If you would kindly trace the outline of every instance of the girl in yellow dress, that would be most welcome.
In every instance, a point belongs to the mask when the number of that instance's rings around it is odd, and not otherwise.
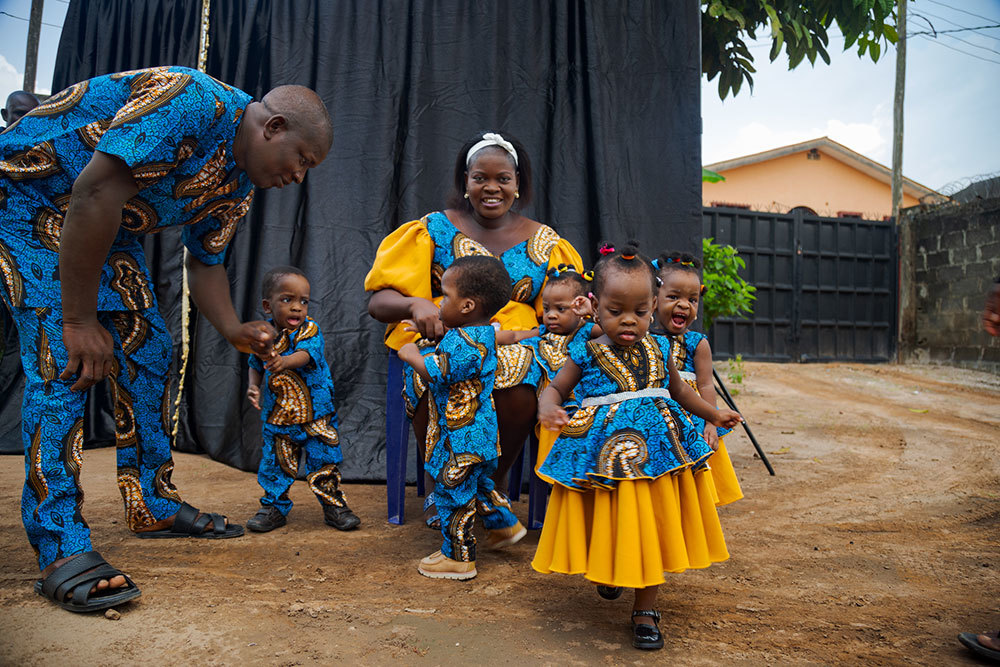
[[[704,290],[700,273],[700,262],[691,255],[671,251],[651,260],[660,282],[657,298],[657,321],[671,340],[671,359],[681,378],[705,400],[716,406],[716,394],[713,381],[712,353],[706,334],[689,330],[697,317],[699,306]],[[722,437],[729,430],[719,428],[695,415],[689,415],[696,429],[701,432],[714,453],[708,460],[717,494],[717,506],[725,505],[744,497],[740,485]]]
[[[579,574],[598,584],[601,597],[615,599],[624,587],[636,589],[631,619],[634,647],[657,650],[664,645],[653,603],[665,573],[705,567],[729,558],[716,511],[712,481],[704,462],[713,452],[685,415],[684,409],[720,426],[732,427],[741,421],[738,412],[714,409],[680,379],[670,360],[670,340],[647,332],[656,312],[657,278],[650,263],[630,244],[618,252],[605,245],[594,273],[592,302],[601,336],[592,340],[577,336],[569,343],[569,359],[540,397],[538,414],[543,427],[562,430],[538,473],[554,485],[533,565],[537,572]],[[580,407],[570,416],[563,407],[563,401],[574,391]]]

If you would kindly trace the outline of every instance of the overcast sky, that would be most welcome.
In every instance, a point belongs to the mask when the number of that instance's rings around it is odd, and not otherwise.
[[[915,0],[909,4],[909,33],[938,31],[938,36],[916,34],[908,41],[904,146],[904,175],[924,185],[953,192],[977,176],[1000,174],[1000,28],[945,33],[941,31],[1000,24],[1000,0]],[[719,100],[716,80],[702,84],[703,160],[704,165],[825,135],[888,167],[891,162],[895,52],[892,48],[874,65],[867,56],[858,59],[855,50],[842,52],[843,37],[834,35],[830,45],[832,65],[804,63],[790,72],[784,54],[773,64],[768,62],[769,41],[751,47],[757,71],[753,93],[745,87],[737,97]],[[28,18],[31,0],[0,0],[0,45],[0,100],[22,85],[27,22],[13,17]],[[68,0],[46,0],[41,32],[37,89],[49,93],[61,26]]]

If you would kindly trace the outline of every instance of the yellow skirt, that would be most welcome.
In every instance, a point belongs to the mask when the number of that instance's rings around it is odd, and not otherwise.
[[[725,446],[724,440],[720,437],[717,449],[708,459],[713,485],[715,489],[716,505],[721,506],[734,502],[744,497],[732,463]]]
[[[554,485],[532,567],[542,573],[582,574],[593,583],[615,586],[642,588],[665,583],[664,573],[704,568],[729,558],[715,505],[719,496],[708,470],[695,473],[687,469],[676,475],[665,475],[653,480],[633,480],[619,481],[615,490],[597,488],[584,491],[573,490],[558,484]]]

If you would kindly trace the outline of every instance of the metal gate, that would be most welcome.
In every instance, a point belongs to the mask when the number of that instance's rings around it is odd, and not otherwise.
[[[703,209],[703,235],[736,247],[748,265],[741,275],[757,289],[753,316],[748,319],[729,318],[717,320],[709,333],[714,355],[725,359],[740,353],[744,359],[767,361],[889,361],[895,357],[898,283],[898,235],[894,222],[844,218],[823,218],[796,211],[784,214],[715,207]]]

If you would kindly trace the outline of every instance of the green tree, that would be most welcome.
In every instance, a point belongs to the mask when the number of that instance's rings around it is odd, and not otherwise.
[[[744,318],[753,313],[753,302],[755,298],[755,287],[747,283],[739,274],[739,270],[745,268],[745,262],[734,247],[726,244],[715,244],[713,238],[703,238],[703,279],[706,292],[703,300],[704,316],[704,326],[707,331],[717,318],[738,316]]]
[[[859,58],[867,53],[874,63],[883,54],[883,46],[897,41],[895,0],[816,0],[805,2],[790,0],[702,0],[702,68],[709,81],[719,76],[718,90],[721,99],[725,99],[728,94],[737,95],[744,81],[753,89],[754,58],[743,38],[756,39],[758,31],[769,28],[772,41],[769,57],[772,62],[779,58],[783,46],[788,58],[789,69],[794,69],[806,58],[814,65],[817,57],[830,64],[828,31],[835,23],[845,38],[844,51],[856,45]]]

